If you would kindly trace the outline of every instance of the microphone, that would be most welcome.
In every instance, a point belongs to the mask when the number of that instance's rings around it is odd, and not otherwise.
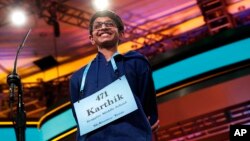
[[[16,91],[16,86],[19,86],[20,84],[20,79],[18,75],[13,73],[11,74],[9,74],[7,78],[7,82],[10,87],[9,90],[10,92],[9,99],[12,104],[14,102],[14,98]]]
[[[29,34],[30,34],[31,30],[31,28],[30,28],[23,39],[21,44],[20,44],[15,57],[14,66],[12,73],[7,76],[7,82],[10,87],[10,97],[9,95],[10,99],[10,102],[13,102],[14,100],[15,92],[15,88],[16,86],[20,86],[20,79],[16,71],[17,61],[18,56],[22,48],[23,48]]]

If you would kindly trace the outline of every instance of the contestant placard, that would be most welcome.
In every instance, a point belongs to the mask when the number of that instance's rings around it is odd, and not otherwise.
[[[83,99],[78,102],[74,103],[77,118],[79,125],[80,131],[80,135],[83,135],[98,128],[107,124],[136,110],[138,108],[135,101],[133,94],[125,76],[123,76],[119,79],[118,79],[109,85],[105,87],[99,91],[90,96]]]

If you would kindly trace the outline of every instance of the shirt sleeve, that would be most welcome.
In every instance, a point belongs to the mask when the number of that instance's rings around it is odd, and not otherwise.
[[[70,90],[70,94],[71,102],[73,103],[77,101],[78,100],[79,92],[78,93],[79,86],[77,84],[77,80],[75,76],[72,76],[70,79],[69,86]]]
[[[79,94],[78,89],[79,91],[79,86],[78,86],[76,77],[73,75],[70,79],[69,85],[70,91],[70,99],[72,107],[72,112],[76,122],[77,122],[76,117],[75,109],[74,108],[74,104],[79,98]]]
[[[142,105],[144,109],[144,111],[146,115],[149,119],[150,124],[153,125],[158,119],[158,113],[156,100],[156,96],[154,84],[152,76],[152,72],[149,63],[145,61],[144,65],[145,65],[143,70],[139,77],[139,84],[140,92],[142,96]]]

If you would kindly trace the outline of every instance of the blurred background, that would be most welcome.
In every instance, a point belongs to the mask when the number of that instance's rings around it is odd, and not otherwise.
[[[250,0],[177,0],[173,1],[159,0],[110,0],[106,2],[102,0],[98,1],[90,0],[0,0],[0,127],[2,139],[15,140],[14,132],[12,128],[11,115],[9,105],[9,87],[6,81],[7,77],[12,71],[17,50],[30,27],[32,30],[19,56],[17,63],[17,72],[21,79],[23,87],[23,97],[25,109],[27,116],[27,140],[32,140],[31,136],[35,135],[37,140],[74,140],[76,131],[75,124],[70,110],[69,93],[68,85],[71,74],[86,64],[95,57],[97,49],[90,44],[88,30],[88,23],[91,16],[95,11],[105,7],[115,11],[124,21],[126,28],[125,36],[118,48],[119,52],[123,54],[131,50],[135,50],[143,54],[148,58],[153,70],[153,77],[156,89],[160,123],[160,128],[156,134],[154,140],[161,141],[171,140],[176,141],[196,140],[203,141],[229,141],[229,126],[233,124],[248,124],[250,119],[250,90],[249,86],[250,80],[250,52]],[[49,132],[53,126],[50,122],[58,123],[56,128]],[[23,10],[24,14],[18,13],[12,14],[18,10]]]

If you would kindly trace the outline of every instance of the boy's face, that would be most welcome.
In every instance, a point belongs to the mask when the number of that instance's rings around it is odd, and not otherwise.
[[[108,17],[99,17],[97,18],[96,18],[93,24],[93,30],[92,35],[89,36],[90,40],[92,44],[97,46],[101,48],[109,48],[114,47],[118,45],[119,39],[121,35],[120,35],[117,27],[114,21]]]

